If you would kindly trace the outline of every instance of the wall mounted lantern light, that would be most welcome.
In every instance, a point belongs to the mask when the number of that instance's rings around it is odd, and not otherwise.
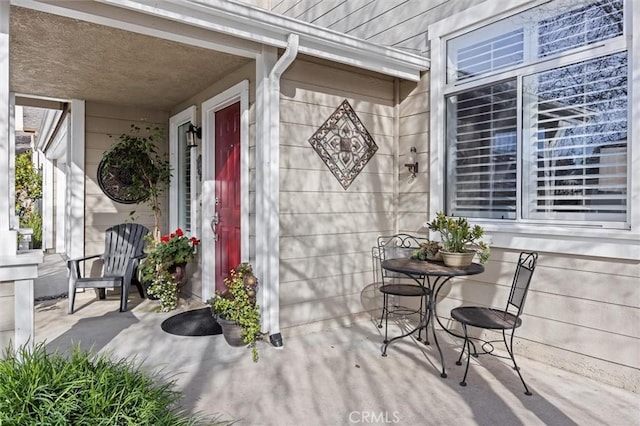
[[[407,157],[407,161],[405,165],[407,167],[410,174],[410,178],[413,179],[415,178],[418,172],[417,151],[415,147],[411,147],[409,153]]]
[[[198,127],[191,123],[189,123],[189,126],[186,132],[187,142],[187,146],[188,148],[192,148],[197,147],[197,139],[201,139],[202,137],[202,131],[201,127]]]

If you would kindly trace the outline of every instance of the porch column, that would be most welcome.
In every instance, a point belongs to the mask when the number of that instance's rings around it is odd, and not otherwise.
[[[16,255],[17,237],[12,224],[14,215],[13,196],[14,185],[13,178],[14,151],[11,140],[13,107],[9,90],[9,21],[10,3],[5,1],[0,1],[0,242],[0,256]]]
[[[85,220],[85,101],[73,99],[71,103],[70,118],[70,133],[67,139],[66,160],[67,171],[66,176],[67,181],[66,214],[66,253],[71,258],[76,258],[84,256]]]
[[[270,88],[269,75],[277,60],[277,48],[269,46],[263,46],[262,50],[256,59],[256,161],[256,175],[255,179],[256,199],[256,247],[255,272],[260,281],[260,290],[258,294],[258,303],[261,308],[262,332],[279,333],[279,241],[273,241],[271,232],[272,218],[276,211],[278,200],[277,194],[271,194],[272,182],[274,176],[278,178],[277,170],[280,164],[271,162],[271,154],[273,150],[279,150],[279,141],[271,139],[270,127],[278,123],[272,123],[271,113],[273,101]],[[274,224],[279,227],[277,215]]]

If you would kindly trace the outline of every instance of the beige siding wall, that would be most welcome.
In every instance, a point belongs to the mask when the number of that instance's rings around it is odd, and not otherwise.
[[[280,313],[281,328],[303,325],[347,324],[367,310],[376,307],[364,302],[372,290],[371,251],[377,235],[392,232],[395,226],[394,202],[395,164],[393,81],[376,75],[359,73],[355,70],[339,70],[326,65],[299,60],[284,74],[281,82],[280,205]],[[341,103],[346,98],[377,144],[378,151],[348,189],[345,191],[307,141]]]
[[[425,54],[429,51],[427,32],[427,26],[445,17],[461,11],[485,0],[352,0],[339,2],[334,0],[272,0],[272,11],[281,14],[354,36],[379,44],[404,49],[414,53]]]
[[[15,304],[14,291],[15,285],[13,281],[9,282],[0,282],[0,312],[3,312],[0,316],[0,348],[7,348],[10,341],[14,341],[15,333]],[[0,358],[5,354],[1,353]]]
[[[429,195],[428,191],[429,185],[429,86],[428,73],[425,73],[418,83],[403,81],[399,83],[399,96],[397,112],[399,119],[399,165],[400,173],[399,177],[398,210],[397,222],[399,232],[422,233],[427,231],[422,226],[427,219]],[[411,179],[408,170],[404,165],[411,147],[415,147],[417,151],[418,171],[415,179]]]
[[[539,262],[533,278],[523,317],[524,322],[517,334],[518,339],[516,353],[553,365],[581,373],[611,384],[640,392],[640,308],[640,297],[638,291],[640,264],[629,261],[589,257],[580,257],[549,253],[540,253]],[[438,315],[449,318],[450,308],[464,304],[476,304],[490,306],[505,306],[519,252],[494,249],[484,274],[464,280],[460,279],[443,290],[441,296],[446,297],[438,301]]]
[[[640,392],[640,263],[615,259],[542,253],[525,311],[525,324],[520,331],[517,352],[535,359],[581,373],[618,386]],[[314,230],[322,227],[318,221],[336,221],[330,226],[357,229],[361,226],[370,231],[367,241],[373,243],[376,232],[371,225],[372,221],[381,220],[389,224],[390,231],[396,218],[399,231],[418,232],[428,210],[429,136],[428,122],[429,106],[428,72],[419,83],[401,82],[399,88],[398,125],[398,151],[388,151],[387,168],[383,168],[385,189],[377,198],[388,212],[397,210],[397,217],[371,212],[354,219],[333,205],[335,198],[330,195],[302,198],[304,203],[323,198],[326,207],[341,212],[336,215],[311,214],[304,224]],[[444,0],[430,1],[370,0],[339,2],[328,0],[273,0],[272,11],[383,44],[428,54],[426,30],[430,24],[482,1],[478,0]],[[343,249],[342,237],[338,236],[333,249],[344,255],[318,257],[318,261],[296,262],[285,262],[293,272],[283,271],[283,277],[291,276],[291,296],[284,296],[309,305],[315,297],[327,312],[358,306],[348,296],[348,286],[342,278],[337,278],[330,284],[319,278],[317,270],[349,269],[362,264],[366,254],[355,249]],[[452,285],[438,304],[439,314],[448,317],[450,309],[464,303],[504,306],[518,253],[495,249],[485,274]],[[420,171],[415,181],[408,183],[406,169],[402,166],[411,145],[417,148]],[[304,250],[316,253],[336,240],[329,231],[328,241],[307,240],[320,246],[309,244],[294,248],[299,258]],[[313,186],[321,177],[321,171],[312,171],[305,186]],[[394,196],[391,183],[395,173],[399,173],[397,200]],[[392,167],[394,155],[398,155],[399,172]],[[310,268],[311,283],[302,279],[307,272]],[[386,116],[382,120],[389,126],[393,122]],[[385,133],[385,138],[393,141],[393,134]],[[298,306],[296,312],[303,312],[303,306]],[[365,96],[375,92],[364,90]],[[283,257],[288,249],[283,247]],[[361,225],[362,219],[369,224]],[[318,92],[316,98],[323,99]]]
[[[102,253],[104,249],[104,231],[109,227],[119,223],[130,222],[129,213],[135,209],[135,221],[153,230],[154,222],[153,214],[150,208],[144,204],[136,205],[121,204],[113,201],[106,196],[99,187],[97,180],[97,169],[105,151],[118,141],[118,136],[130,132],[131,125],[135,124],[143,128],[149,126],[153,127],[157,126],[165,130],[165,136],[169,137],[166,130],[169,116],[167,112],[142,109],[124,106],[86,102],[86,133],[85,156],[86,177],[85,196],[85,255]],[[167,232],[168,212],[165,195],[162,205],[162,231]],[[100,274],[100,266],[97,264],[93,266],[87,265],[87,272],[94,274]],[[168,142],[161,148],[166,152],[168,148]]]

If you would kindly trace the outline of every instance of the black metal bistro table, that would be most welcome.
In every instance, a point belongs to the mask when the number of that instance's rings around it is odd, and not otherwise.
[[[402,335],[394,337],[385,344],[382,355],[386,356],[387,347],[394,341],[408,336],[423,328],[427,328],[430,322],[435,344],[440,356],[442,368],[441,377],[446,378],[447,377],[443,355],[435,331],[435,322],[437,321],[444,330],[449,332],[442,324],[437,316],[436,303],[438,294],[443,285],[447,283],[452,277],[475,275],[482,273],[485,268],[481,265],[473,262],[469,267],[461,268],[454,268],[446,266],[440,261],[427,261],[405,258],[396,258],[384,260],[381,265],[383,269],[394,272],[403,274],[414,280],[419,284],[426,287],[430,290],[428,300],[428,313],[423,322],[419,324],[416,328]],[[428,343],[428,338],[425,343]]]

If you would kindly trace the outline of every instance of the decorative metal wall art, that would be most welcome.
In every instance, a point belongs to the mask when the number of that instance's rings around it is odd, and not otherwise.
[[[355,179],[378,149],[377,145],[348,102],[344,100],[339,106],[308,141],[342,186],[346,190]]]
[[[98,166],[97,177],[98,185],[107,197],[114,201],[124,204],[133,204],[141,202],[148,198],[148,195],[142,194],[134,194],[129,190],[136,176],[140,171],[139,167],[132,167],[125,162],[119,156],[127,154],[123,151],[117,151],[106,154],[102,159]]]

